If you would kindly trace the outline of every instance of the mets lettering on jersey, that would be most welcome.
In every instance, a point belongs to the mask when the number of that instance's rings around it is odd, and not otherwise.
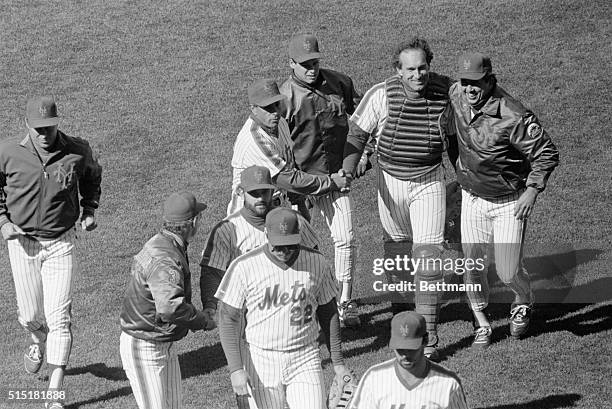
[[[276,262],[270,255],[267,246],[262,246],[236,259],[228,269],[215,296],[220,300],[235,308],[247,307],[246,341],[251,345],[267,350],[288,351],[296,349],[315,341],[318,336],[318,327],[315,313],[318,306],[329,303],[336,296],[336,287],[333,275],[324,258],[318,251],[300,247],[300,252],[295,262],[290,266]]]

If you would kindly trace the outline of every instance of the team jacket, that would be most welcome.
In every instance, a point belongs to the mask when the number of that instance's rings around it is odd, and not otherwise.
[[[46,163],[42,162],[28,134],[21,142],[18,137],[0,141],[0,226],[10,221],[18,226],[27,234],[34,237],[47,238],[57,237],[74,226],[80,214],[79,199],[79,191],[82,198],[80,204],[83,208],[83,213],[93,215],[98,206],[101,191],[100,187],[102,168],[93,157],[92,151],[87,141],[80,138],[68,136],[59,131],[55,150]]]
[[[456,168],[458,181],[464,189],[482,198],[493,198],[511,194],[526,187],[533,187],[540,191],[544,190],[547,180],[559,161],[559,152],[546,132],[542,128],[535,115],[497,85],[489,99],[479,112],[472,117],[470,105],[459,83],[455,83],[451,88],[450,93],[456,126],[459,151],[459,157]]]
[[[292,76],[280,87],[280,92],[287,97],[287,108],[286,117],[291,131],[292,147],[294,157],[297,168],[309,173],[321,175],[329,175],[336,172],[342,168],[343,151],[348,131],[348,115],[352,114],[359,101],[359,96],[355,90],[352,80],[347,76],[338,72],[326,69],[320,69],[317,81],[312,84],[307,84]]]
[[[206,319],[203,313],[197,310],[191,303],[191,276],[185,245],[179,237],[162,229],[160,233],[151,238],[134,258],[131,268],[131,277],[125,294],[120,321],[122,330],[133,337],[146,340],[165,342],[176,341],[186,336],[189,329],[197,330],[206,327]]]

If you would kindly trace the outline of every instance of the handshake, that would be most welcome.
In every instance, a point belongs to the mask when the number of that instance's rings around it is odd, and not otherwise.
[[[333,182],[338,186],[338,190],[342,193],[350,192],[350,187],[352,182],[355,178],[359,178],[365,174],[367,170],[371,169],[371,164],[369,161],[368,154],[364,152],[361,158],[356,167],[354,175],[350,173],[343,169],[340,169],[338,172],[331,175],[330,176]]]

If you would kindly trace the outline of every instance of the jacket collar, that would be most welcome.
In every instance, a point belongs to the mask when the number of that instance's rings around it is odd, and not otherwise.
[[[187,242],[183,240],[183,238],[176,234],[169,231],[165,229],[161,229],[161,234],[168,239],[174,242],[176,246],[180,248],[184,251],[186,252],[187,248]]]
[[[499,115],[500,106],[501,94],[496,86],[493,90],[490,97],[485,104],[480,110],[480,112],[489,116],[494,117],[498,117]]]
[[[57,133],[57,138],[55,147],[54,152],[62,151],[67,146],[68,142],[65,134],[58,130]],[[26,148],[36,149],[29,133],[27,133],[24,138],[20,143],[20,145]]]

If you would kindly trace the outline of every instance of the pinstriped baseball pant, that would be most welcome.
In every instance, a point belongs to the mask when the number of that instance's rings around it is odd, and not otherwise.
[[[16,295],[19,312],[19,323],[30,332],[48,328],[48,333],[46,342],[46,359],[49,364],[60,366],[68,364],[72,344],[71,321],[72,281],[78,269],[74,245],[76,237],[74,229],[70,229],[55,239],[35,239],[22,235],[18,239],[8,240],[7,244],[12,272],[16,290]],[[45,340],[33,337],[34,342],[41,342]]]
[[[266,350],[250,345],[245,349],[245,355],[243,359],[245,369],[249,376],[252,384],[253,397],[258,409],[282,409],[288,407],[292,409],[326,409],[324,384],[318,345],[314,343],[294,351],[282,351]]]
[[[521,192],[493,199],[484,199],[462,190],[461,231],[464,255],[468,259],[484,258],[487,253],[487,247],[493,235],[495,261],[498,277],[515,293],[515,304],[531,304],[532,298],[528,274],[523,264],[523,254],[524,234],[526,226],[525,220],[517,220],[514,216],[514,209]],[[472,310],[481,311],[488,306],[489,298],[489,289],[487,277],[487,268],[481,271],[475,270],[466,270],[464,278],[466,284],[480,284],[482,291],[468,291],[467,294]]]
[[[318,208],[325,220],[330,230],[331,236],[334,243],[335,251],[334,263],[336,279],[341,282],[352,282],[355,270],[356,250],[352,220],[352,212],[353,206],[352,199],[348,193],[341,193],[338,191],[333,191],[328,194],[320,196],[311,196],[310,199],[314,205]]]
[[[174,342],[161,342],[142,340],[122,332],[120,338],[120,353],[123,367],[130,382],[139,409],[180,409],[182,400],[181,375],[179,361]]]

